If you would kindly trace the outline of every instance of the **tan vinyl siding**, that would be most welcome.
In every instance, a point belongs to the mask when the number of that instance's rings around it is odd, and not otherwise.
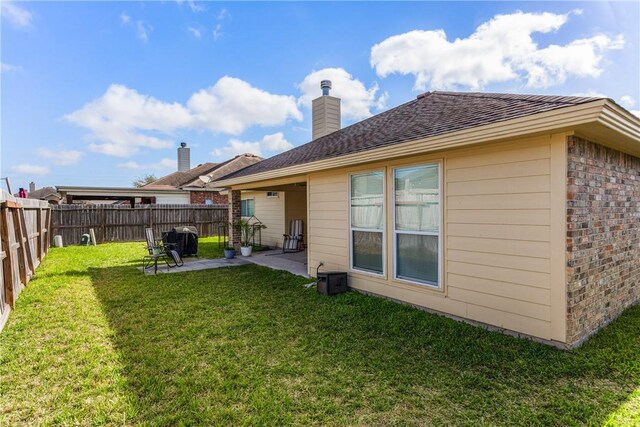
[[[552,277],[558,270],[551,258],[552,248],[561,244],[561,240],[551,235],[555,220],[559,218],[552,205],[552,187],[562,183],[553,181],[551,154],[552,138],[548,135],[535,138],[498,144],[488,147],[447,152],[442,154],[414,157],[409,160],[396,160],[320,173],[310,174],[308,178],[309,232],[309,273],[314,274],[319,261],[324,263],[323,269],[349,271],[350,285],[355,288],[468,319],[546,339],[563,340],[564,322],[552,300]],[[442,256],[443,282],[441,290],[395,280],[393,276],[391,182],[393,167],[432,162],[441,161],[443,180],[443,251]],[[349,252],[348,181],[352,171],[385,170],[387,194],[387,216],[385,230],[386,248],[385,275],[379,276],[350,270]],[[553,283],[559,288],[563,283]]]
[[[447,157],[445,195],[448,201],[445,217],[447,224],[447,238],[473,239],[475,244],[467,247],[458,240],[453,247],[447,245],[446,253],[447,297],[467,302],[467,318],[544,338],[550,339],[550,307],[550,142],[548,137],[532,143],[502,148],[453,153]],[[509,244],[519,247],[516,254],[505,251]]]
[[[267,193],[264,191],[248,191],[241,194],[242,200],[250,199],[254,199],[254,214],[267,228],[262,230],[262,244],[274,247],[282,247],[283,235],[285,232],[285,221],[284,208],[285,198],[283,197],[284,193],[279,193],[279,197],[275,198],[267,198]]]
[[[309,209],[308,214],[308,266],[310,274],[315,274],[316,268],[320,262],[324,263],[323,270],[330,270],[347,271],[349,254],[347,191],[348,192],[347,172],[330,172],[309,175],[308,184]]]

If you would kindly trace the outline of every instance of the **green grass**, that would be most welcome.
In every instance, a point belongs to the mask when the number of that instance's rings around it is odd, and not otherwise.
[[[252,265],[178,274],[145,276],[135,268],[144,251],[141,243],[53,249],[21,296],[0,338],[0,425],[278,425],[527,425],[640,425],[640,307],[634,307],[577,351],[567,352],[487,331],[392,302],[355,293],[329,298],[303,288],[306,279]],[[201,255],[221,256],[212,238],[201,243]]]

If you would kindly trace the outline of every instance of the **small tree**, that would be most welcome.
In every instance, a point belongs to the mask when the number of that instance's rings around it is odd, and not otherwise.
[[[133,181],[133,186],[137,188],[143,187],[145,185],[157,180],[156,176],[152,174],[147,174],[140,177]]]

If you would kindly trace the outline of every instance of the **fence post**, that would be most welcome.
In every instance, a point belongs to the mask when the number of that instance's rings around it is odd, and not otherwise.
[[[52,209],[53,208],[49,207],[45,209],[45,215],[46,237],[44,241],[45,242],[44,249],[44,254],[47,254],[50,247],[52,236],[51,230],[52,216]]]
[[[101,243],[104,243],[106,240],[106,211],[103,207],[103,209],[101,209],[101,222],[100,226],[101,230]]]
[[[6,301],[13,310],[14,306],[14,301],[15,299],[13,289],[13,269],[12,250],[10,241],[8,221],[8,209],[4,204],[0,207],[1,225],[1,237],[3,244],[3,248],[5,252],[5,258],[2,260],[3,264],[3,278],[5,293],[5,297]]]
[[[41,262],[43,258],[43,239],[44,235],[42,223],[42,213],[43,209],[41,207],[37,210],[36,219],[36,226],[38,233],[38,237],[36,247],[36,253],[38,261]]]
[[[12,208],[13,227],[15,231],[16,243],[19,243],[18,258],[18,264],[20,275],[20,279],[22,284],[26,287],[29,280],[29,276],[26,270],[27,266],[25,265],[26,259],[26,255],[25,244],[21,226],[20,223],[18,211],[18,208]]]
[[[31,248],[28,230],[27,229],[24,211],[24,207],[17,210],[21,230],[24,240],[24,246],[26,257],[27,265],[30,271],[30,275],[33,276],[35,273],[35,264],[33,258],[33,254]]]

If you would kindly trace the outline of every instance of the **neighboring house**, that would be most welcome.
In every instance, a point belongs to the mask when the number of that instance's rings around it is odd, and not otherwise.
[[[243,154],[221,163],[207,163],[201,164],[193,168],[182,171],[177,171],[156,180],[143,186],[144,189],[170,189],[185,191],[186,203],[197,204],[228,204],[228,198],[226,194],[220,195],[220,188],[212,188],[207,184],[219,178],[261,161],[261,158],[252,154]]]
[[[231,220],[240,216],[241,200],[253,195],[255,214],[275,235],[285,233],[289,218],[305,218],[308,270],[311,276],[322,262],[322,270],[347,271],[351,288],[398,300],[461,319],[484,324],[567,347],[577,346],[640,298],[640,120],[607,98],[440,92],[420,94],[417,99],[340,130],[328,128],[312,141],[225,177],[212,185],[229,189]],[[314,100],[314,128],[334,120],[335,109],[316,107]],[[259,210],[259,200],[272,207],[270,212]],[[278,198],[267,198],[267,191],[277,192]]]
[[[95,187],[73,186],[57,186],[63,204],[79,203],[102,204],[125,203],[130,205],[139,204],[228,204],[227,194],[221,195],[219,188],[210,187],[209,182],[261,161],[260,157],[250,154],[243,154],[221,163],[204,163],[190,169],[190,150],[184,142],[177,150],[178,171],[169,174],[139,188],[129,187]]]
[[[31,182],[29,187],[28,198],[42,200],[49,202],[51,204],[58,204],[61,202],[62,198],[61,194],[57,192],[56,187],[43,187],[39,189],[35,189],[35,183]]]
[[[108,204],[125,203],[132,206],[136,204],[189,204],[189,195],[187,192],[167,186],[163,188],[155,188],[151,189],[127,187],[95,187],[73,186],[57,186],[58,191],[62,197],[62,203],[71,204],[77,203],[94,204]]]

